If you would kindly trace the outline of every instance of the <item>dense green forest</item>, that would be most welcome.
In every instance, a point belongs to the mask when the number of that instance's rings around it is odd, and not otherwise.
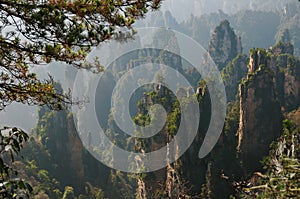
[[[18,171],[17,176],[30,184],[33,190],[30,194],[31,198],[41,199],[48,198],[78,199],[97,198],[135,198],[139,199],[152,198],[280,198],[299,198],[300,191],[300,70],[300,2],[287,3],[282,9],[258,10],[243,10],[228,14],[221,11],[195,16],[191,15],[187,20],[178,22],[170,12],[155,11],[157,13],[147,15],[145,19],[137,22],[136,27],[150,26],[165,26],[190,36],[204,47],[220,71],[225,87],[227,99],[227,111],[222,133],[216,145],[206,157],[199,159],[198,154],[209,126],[211,115],[212,115],[210,93],[206,83],[188,61],[166,50],[149,48],[134,51],[112,63],[96,87],[95,106],[97,117],[107,136],[116,144],[127,150],[148,152],[164,146],[175,137],[181,122],[181,108],[178,102],[192,103],[192,99],[190,89],[194,90],[201,114],[197,134],[190,147],[179,159],[162,169],[146,173],[127,173],[112,169],[99,162],[91,153],[104,153],[91,148],[85,148],[80,136],[89,132],[78,132],[78,128],[85,122],[89,125],[90,119],[75,113],[69,108],[58,111],[45,106],[40,106],[38,112],[38,120],[27,141],[12,163],[13,168]],[[155,84],[148,84],[136,90],[130,100],[130,113],[135,123],[144,126],[150,123],[151,118],[147,108],[154,104],[160,104],[167,112],[166,123],[158,134],[148,139],[133,138],[124,133],[112,118],[111,98],[115,85],[125,71],[138,65],[149,61],[149,57],[156,57],[151,62],[170,66],[188,79],[193,88],[182,88],[173,93],[168,87]],[[164,45],[175,45],[173,37],[162,32],[157,32],[153,43]],[[65,73],[66,81],[73,83],[78,69],[68,68]],[[155,76],[163,85],[164,81],[159,70]],[[209,65],[204,55],[202,65]],[[54,83],[58,90],[62,89],[60,83]],[[185,122],[185,128],[189,129],[189,123]]]

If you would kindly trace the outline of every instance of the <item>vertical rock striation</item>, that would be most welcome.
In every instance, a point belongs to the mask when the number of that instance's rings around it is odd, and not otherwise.
[[[230,23],[226,20],[224,20],[216,28],[213,32],[209,43],[208,52],[211,57],[220,70],[224,68],[236,55],[242,52],[242,47],[240,38],[236,36],[236,35],[233,30],[230,26]]]
[[[282,118],[280,106],[275,90],[274,77],[270,66],[271,60],[264,49],[253,49],[250,54],[250,58],[247,78],[244,79],[239,88],[240,108],[240,117],[239,128],[237,133],[238,139],[238,149],[240,152],[240,157],[245,168],[245,172],[248,174],[256,170],[260,170],[261,168],[260,162],[264,156],[268,156],[269,146],[280,134],[282,128],[281,125]]]

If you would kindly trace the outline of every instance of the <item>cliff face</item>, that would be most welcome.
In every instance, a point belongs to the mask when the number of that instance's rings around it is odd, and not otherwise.
[[[276,84],[276,90],[278,94],[281,105],[286,111],[290,111],[300,106],[300,63],[299,59],[295,58],[293,55],[294,50],[293,45],[288,42],[279,42],[274,47],[270,48],[274,55],[272,58],[273,67],[276,74],[275,80]]]
[[[232,101],[236,100],[236,95],[238,92],[238,85],[242,79],[246,76],[247,72],[247,65],[248,59],[247,55],[243,54],[238,54],[233,60],[229,62],[229,63],[221,72],[221,73],[224,83],[226,91],[227,101]]]
[[[36,129],[36,134],[38,138],[43,144],[50,155],[52,165],[47,165],[48,169],[53,171],[57,176],[54,176],[58,179],[62,179],[68,184],[73,186],[77,186],[80,184],[79,181],[84,179],[84,169],[82,157],[83,153],[83,147],[80,139],[77,133],[72,117],[68,116],[68,112],[64,110],[59,112],[51,111],[45,108],[41,108],[39,112],[39,120]]]
[[[246,172],[253,171],[260,168],[259,162],[264,156],[268,155],[269,145],[274,140],[279,137],[281,129],[282,117],[282,113],[288,112],[300,106],[300,61],[293,56],[294,48],[292,44],[288,42],[279,42],[267,51],[263,49],[252,49],[250,52],[250,58],[248,68],[248,75],[242,82],[239,87],[240,113],[238,136],[238,149],[240,150],[242,159],[246,168]]]
[[[67,118],[68,140],[68,148],[70,156],[70,162],[69,167],[70,165],[71,170],[75,171],[76,174],[78,179],[84,179],[85,173],[84,174],[83,155],[83,146],[81,141],[78,135],[77,131],[75,127],[73,117],[72,119],[72,116]]]
[[[229,22],[227,20],[223,21],[222,21],[220,25],[216,27],[212,34],[208,49],[209,54],[212,58],[217,66],[218,66],[219,70],[223,69],[237,54],[242,52],[242,50],[241,41],[239,37],[237,37],[233,30],[230,26]]]
[[[239,129],[238,130],[238,148],[241,154],[240,155],[246,173],[250,173],[256,170],[261,170],[260,161],[264,156],[268,156],[269,146],[280,134],[281,130],[281,123],[282,119],[280,105],[277,99],[275,89],[273,73],[270,66],[270,58],[265,50],[261,49],[255,49],[251,51],[247,78],[243,80],[239,87],[240,109]]]

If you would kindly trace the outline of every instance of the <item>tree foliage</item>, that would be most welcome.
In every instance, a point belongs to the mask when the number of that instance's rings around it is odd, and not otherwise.
[[[14,155],[18,154],[22,148],[25,141],[27,141],[29,137],[25,132],[20,129],[16,128],[5,127],[0,130],[0,198],[14,198],[18,195],[28,195],[32,190],[31,186],[22,179],[17,178],[16,176],[18,172],[11,167],[11,164],[14,160]],[[9,159],[11,161],[4,161]]]
[[[46,104],[53,108],[60,108],[59,104],[63,102],[71,102],[70,96],[65,94],[60,93],[52,86],[53,80],[51,79],[44,81],[39,80],[35,75],[29,71],[29,67],[40,64],[46,64],[52,61],[59,61],[68,63],[81,68],[86,68],[95,71],[101,71],[101,67],[98,60],[92,63],[85,61],[87,54],[92,48],[109,39],[125,39],[131,36],[134,32],[132,26],[136,19],[144,16],[148,10],[158,8],[161,0],[50,0],[0,0],[0,27],[1,31],[0,40],[0,107],[0,111],[13,101],[29,104]]]

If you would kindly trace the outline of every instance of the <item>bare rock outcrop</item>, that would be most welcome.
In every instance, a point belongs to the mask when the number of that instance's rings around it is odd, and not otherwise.
[[[223,20],[217,28],[213,31],[211,38],[208,49],[208,52],[211,57],[220,70],[224,68],[236,55],[242,52],[242,48],[241,41],[240,37],[237,37],[234,31],[231,27],[229,22],[227,20]]]
[[[270,67],[270,57],[268,57],[267,52],[263,49],[255,49],[251,51],[248,74],[247,76],[240,85],[239,89],[240,107],[240,119],[238,133],[237,132],[238,140],[238,148],[240,152],[240,156],[246,173],[250,173],[256,170],[260,170],[261,168],[260,162],[264,156],[268,156],[269,146],[280,134],[282,128],[281,126],[282,116],[280,107],[275,90],[274,79],[273,73]]]

